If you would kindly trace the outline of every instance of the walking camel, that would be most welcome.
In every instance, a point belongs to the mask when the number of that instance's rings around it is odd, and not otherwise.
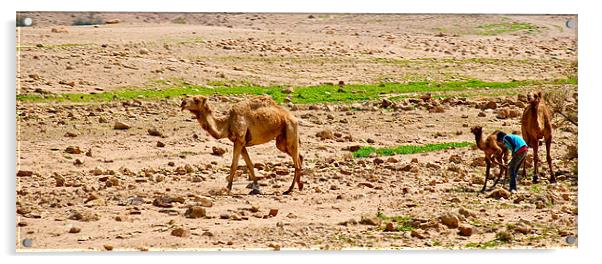
[[[507,169],[503,164],[507,163],[509,151],[504,144],[499,144],[497,141],[497,133],[500,131],[495,131],[491,134],[485,138],[483,138],[483,129],[479,126],[471,128],[471,132],[475,135],[475,139],[477,147],[485,153],[486,171],[485,183],[481,191],[482,192],[486,191],[487,182],[489,178],[491,165],[493,163],[497,163],[500,167],[500,171],[498,176],[491,188],[494,188],[505,173]]]
[[[252,189],[251,194],[260,194],[254,171],[254,167],[246,148],[252,146],[266,143],[276,138],[276,148],[292,157],[295,169],[293,181],[289,189],[282,194],[287,195],[291,193],[296,182],[300,191],[304,188],[301,179],[301,174],[303,158],[300,154],[299,146],[300,142],[297,119],[287,110],[273,101],[270,96],[259,96],[252,99],[234,104],[225,117],[215,117],[206,97],[202,96],[198,96],[184,99],[181,104],[181,109],[190,111],[196,118],[204,130],[216,139],[227,138],[234,143],[233,157],[227,186],[229,193],[232,188],[232,182],[238,166],[238,162],[241,154],[247,166]]]
[[[522,114],[521,125],[522,135],[529,147],[533,149],[534,174],[533,179],[534,183],[538,182],[538,156],[539,140],[543,138],[546,146],[546,157],[551,176],[549,182],[554,184],[556,181],[552,168],[552,160],[550,152],[551,151],[552,135],[551,115],[548,107],[545,102],[542,92],[538,92],[536,93],[529,93],[528,98],[529,103]],[[523,168],[523,174],[526,178],[526,162]]]

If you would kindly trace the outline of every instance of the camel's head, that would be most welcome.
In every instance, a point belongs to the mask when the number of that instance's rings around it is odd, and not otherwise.
[[[210,112],[209,107],[207,103],[207,98],[204,96],[197,96],[193,97],[186,98],[182,101],[181,106],[181,111],[188,110],[193,113],[197,114]]]
[[[530,92],[527,96],[528,102],[535,105],[540,103],[543,98],[543,94],[540,90],[539,92]]]
[[[472,128],[471,129],[471,133],[475,134],[473,135],[478,135],[482,134],[482,127],[480,126],[476,126]]]

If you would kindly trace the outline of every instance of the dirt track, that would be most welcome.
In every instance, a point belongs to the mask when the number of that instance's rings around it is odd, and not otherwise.
[[[523,112],[517,95],[536,90],[577,92],[577,85],[542,85],[498,91],[489,89],[441,93],[453,99],[404,100],[397,103],[414,106],[413,110],[383,108],[380,101],[339,104],[298,105],[293,114],[300,119],[305,189],[282,197],[292,178],[291,159],[269,144],[249,148],[265,195],[247,196],[246,172],[239,176],[231,196],[223,193],[231,159],[231,142],[211,139],[188,113],[179,111],[180,98],[87,103],[17,102],[18,148],[18,170],[34,172],[32,176],[17,176],[17,250],[69,249],[82,250],[113,250],[297,248],[395,248],[418,247],[466,248],[478,245],[515,248],[530,247],[574,247],[564,239],[577,235],[577,160],[568,151],[577,144],[577,128],[569,124],[560,124],[554,131],[553,159],[560,183],[531,185],[527,178],[519,184],[520,192],[506,199],[493,199],[479,193],[484,176],[480,151],[468,148],[386,157],[352,158],[349,146],[385,147],[434,143],[475,141],[469,127],[481,124],[487,134],[496,129],[520,132],[520,117],[497,118],[499,108]],[[20,28],[18,93],[85,93],[117,90],[130,87],[155,87],[157,80],[181,81],[201,85],[280,85],[301,86],[342,81],[351,84],[369,84],[383,82],[477,80],[494,81],[563,79],[577,75],[576,30],[564,27],[566,16],[323,15],[218,14],[186,15],[186,24],[176,24],[179,15],[127,14],[102,14],[105,20],[120,18],[120,24],[80,27],[68,26],[74,17],[67,14],[56,14],[32,28]],[[478,34],[479,26],[511,21],[529,23],[537,29],[486,35]],[[213,96],[210,101],[220,115],[243,97]],[[439,217],[449,213],[473,233],[469,236],[458,235],[458,228],[448,227]],[[386,216],[402,216],[404,231],[384,232],[389,219],[376,217],[378,212]],[[184,216],[191,205],[204,205],[207,217],[193,219]],[[328,128],[337,133],[332,139],[320,139],[315,134]],[[115,120],[131,125],[127,130],[113,130]],[[495,237],[505,232],[513,238],[506,244]],[[212,155],[213,146],[228,150],[223,156]],[[479,107],[492,100],[498,108],[483,110]],[[430,113],[432,105],[442,105],[443,113]],[[32,248],[24,248],[21,242],[25,238],[33,240]],[[150,136],[149,128],[156,128],[163,136]],[[73,151],[65,152],[69,146],[78,147],[82,152]],[[182,227],[183,237],[171,233]],[[269,216],[270,209],[277,209],[277,216]],[[30,14],[35,20],[42,14]]]

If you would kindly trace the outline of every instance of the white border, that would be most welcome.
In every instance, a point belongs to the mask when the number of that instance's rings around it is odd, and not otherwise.
[[[363,263],[387,262],[448,263],[452,261],[467,263],[527,263],[547,263],[588,262],[595,257],[601,240],[599,217],[600,200],[599,195],[601,174],[595,165],[600,164],[598,150],[602,149],[599,136],[601,88],[595,77],[600,75],[600,40],[601,10],[587,1],[524,1],[518,0],[482,1],[472,0],[454,1],[448,0],[408,1],[360,0],[320,1],[286,1],[282,0],[240,1],[217,0],[213,1],[174,0],[118,1],[114,0],[94,1],[72,1],[64,0],[42,1],[21,0],[4,2],[2,10],[3,50],[5,61],[1,72],[4,86],[2,90],[2,123],[6,127],[2,130],[4,171],[3,178],[4,193],[2,225],[5,231],[1,239],[4,263],[21,263],[28,262],[45,263],[52,262],[69,263],[107,262],[107,258],[122,257],[139,258],[143,261],[160,262],[223,263],[232,261],[238,263],[270,262],[301,263],[326,262]],[[248,252],[160,253],[150,252],[145,254],[129,253],[117,253],[106,255],[95,253],[30,253],[16,255],[14,243],[15,235],[15,192],[15,108],[15,30],[14,25],[15,11],[150,11],[179,12],[302,12],[325,13],[333,12],[378,13],[450,13],[537,14],[578,14],[579,28],[579,118],[582,124],[579,130],[580,181],[579,186],[579,250],[461,251],[440,251],[420,250],[377,252],[356,251],[348,252],[283,252],[275,254],[267,252]]]

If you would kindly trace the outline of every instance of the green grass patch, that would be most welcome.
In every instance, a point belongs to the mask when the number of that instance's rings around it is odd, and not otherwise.
[[[554,80],[530,80],[503,82],[487,82],[476,80],[440,82],[424,82],[366,84],[346,85],[344,91],[339,91],[338,85],[328,84],[300,87],[296,87],[290,96],[293,103],[302,104],[345,102],[349,102],[380,99],[381,95],[392,94],[457,91],[487,89],[508,89],[526,86],[550,84],[577,84],[577,79],[573,77],[568,79]],[[281,104],[288,95],[282,92],[283,86],[260,86],[249,83],[233,86],[218,82],[212,83],[221,85],[213,87],[190,84],[182,81],[173,82],[155,81],[150,88],[126,88],[116,91],[84,94],[80,93],[50,94],[52,95],[32,94],[17,95],[17,100],[31,102],[95,102],[138,99],[155,100],[191,95],[268,95]]]
[[[397,154],[405,155],[406,154],[412,154],[437,151],[451,148],[455,148],[468,147],[474,144],[471,142],[451,142],[447,143],[440,143],[421,145],[403,145],[391,148],[376,148],[368,146],[361,147],[361,148],[353,153],[353,157],[369,157],[370,154],[375,153],[380,156],[389,156]]]
[[[510,22],[512,23],[498,23],[481,25],[476,28],[476,33],[479,35],[496,35],[506,33],[519,31],[524,30],[535,31],[538,27],[535,25],[528,23]]]
[[[383,212],[378,212],[377,215],[378,218],[386,222],[394,222],[398,225],[396,225],[396,230],[399,231],[411,231],[415,229],[411,224],[413,219],[409,216],[387,216],[382,213]]]

